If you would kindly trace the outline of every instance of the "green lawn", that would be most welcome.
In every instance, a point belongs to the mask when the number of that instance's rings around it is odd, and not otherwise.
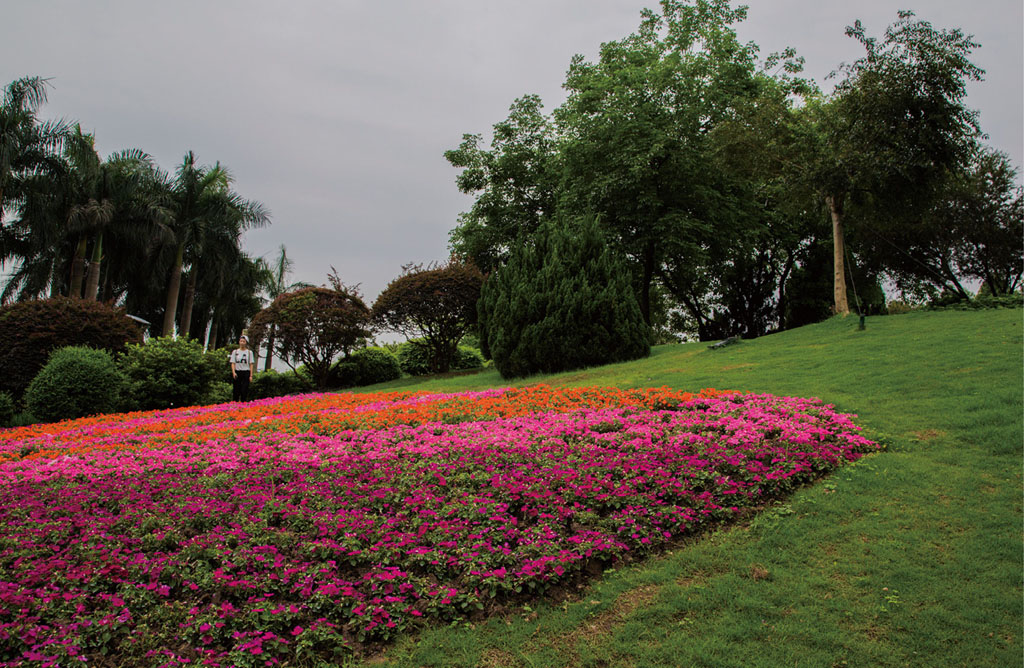
[[[1022,660],[1022,478],[1024,370],[1021,309],[1000,311],[919,313],[868,319],[867,329],[859,332],[856,318],[840,319],[711,351],[701,343],[657,347],[649,359],[529,379],[520,384],[710,387],[818,397],[860,416],[858,422],[889,445],[888,451],[863,460],[747,522],[704,535],[660,557],[607,573],[597,582],[558,601],[511,609],[504,616],[432,630],[402,640],[371,661],[380,666],[1021,666]],[[407,379],[369,388],[464,390],[507,385],[494,370],[427,380]]]

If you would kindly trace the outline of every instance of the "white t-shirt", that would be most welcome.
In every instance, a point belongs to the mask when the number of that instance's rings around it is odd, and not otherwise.
[[[236,349],[229,354],[229,362],[235,364],[235,371],[243,371],[250,370],[250,365],[254,364],[255,362],[253,353],[251,349],[242,350],[240,349]]]

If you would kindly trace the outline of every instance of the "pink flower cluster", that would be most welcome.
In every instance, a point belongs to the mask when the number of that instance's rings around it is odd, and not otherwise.
[[[220,429],[194,439],[194,431],[148,442],[141,422],[131,448],[82,447],[91,436],[83,432],[67,455],[13,458],[0,464],[0,666],[71,665],[99,655],[133,658],[134,665],[282,665],[302,654],[329,658],[364,641],[384,639],[424,619],[453,619],[484,609],[490,601],[537,595],[554,583],[571,582],[761,504],[878,448],[845,416],[816,400],[732,394],[695,398],[666,410],[619,406],[446,424],[438,422],[322,433],[281,429],[280,420],[264,428]],[[107,428],[96,439],[113,439]]]

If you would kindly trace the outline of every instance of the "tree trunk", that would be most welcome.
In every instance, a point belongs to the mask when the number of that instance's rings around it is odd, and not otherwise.
[[[779,281],[779,297],[777,305],[778,331],[783,331],[785,328],[785,313],[788,297],[785,286],[794,265],[794,253],[788,251],[787,256],[787,260],[781,273]]]
[[[78,242],[72,262],[71,274],[69,290],[69,296],[74,297],[81,297],[82,293],[85,258],[87,247],[87,240],[83,237]]]
[[[184,336],[188,337],[190,334],[190,330],[194,300],[197,282],[197,267],[194,262],[190,270],[185,292],[182,308],[182,312],[179,332]]]
[[[211,349],[217,349],[218,326],[218,322],[216,314],[213,317],[209,335],[208,348]]]
[[[89,300],[96,301],[98,297],[99,280],[102,257],[103,234],[101,230],[97,236],[89,266],[85,284],[85,299]]]
[[[843,224],[842,193],[838,196],[828,195],[824,198],[829,209],[833,226],[834,258],[834,314],[839,314],[845,317],[850,313],[847,297],[845,275],[845,246]]]
[[[643,252],[643,263],[640,300],[640,307],[645,324],[650,328],[651,322],[651,301],[650,294],[655,268],[655,251],[653,242],[649,241],[646,245]]]
[[[174,332],[174,324],[180,288],[184,249],[184,243],[180,243],[178,247],[175,260],[169,281],[162,331],[162,336],[171,336]]]
[[[275,341],[275,329],[272,324],[269,329],[268,338],[267,351],[264,371],[270,371],[272,367],[271,367]]]
[[[53,260],[51,261],[50,280],[50,291],[49,295],[51,299],[60,296],[61,281],[60,274],[61,274],[59,261]]]

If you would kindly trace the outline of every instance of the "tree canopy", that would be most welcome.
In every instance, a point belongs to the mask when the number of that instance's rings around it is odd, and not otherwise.
[[[381,327],[403,334],[408,339],[421,337],[431,352],[433,372],[448,372],[458,350],[458,343],[475,324],[483,276],[476,266],[454,259],[442,266],[405,265],[401,275],[392,281],[378,297],[373,306],[374,319]]]
[[[255,350],[273,329],[277,356],[294,368],[294,361],[303,364],[318,388],[327,387],[331,367],[336,358],[347,353],[361,344],[370,336],[371,313],[356,289],[345,286],[335,279],[331,288],[323,287],[302,288],[280,295],[267,307],[256,314],[251,323],[250,333]]]

